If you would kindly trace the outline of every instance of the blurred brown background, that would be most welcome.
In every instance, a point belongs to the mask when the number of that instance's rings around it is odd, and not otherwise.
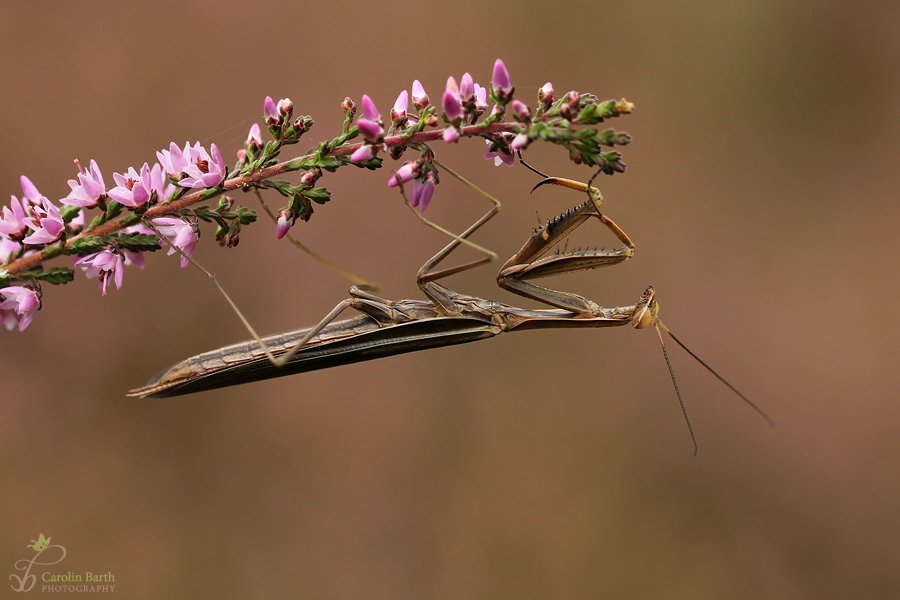
[[[658,288],[664,320],[683,340],[775,418],[773,430],[678,348],[670,350],[701,448],[695,459],[654,332],[634,330],[533,332],[171,400],[128,400],[123,393],[179,359],[247,336],[207,278],[159,252],[144,271],[127,269],[123,288],[102,298],[93,279],[45,290],[43,311],[24,334],[0,331],[0,512],[0,564],[10,573],[40,532],[68,549],[64,570],[114,573],[117,598],[339,598],[887,598],[900,596],[897,271],[900,7],[890,2],[715,1],[665,2],[261,3],[6,3],[0,8],[2,191],[20,196],[18,176],[26,173],[53,200],[67,194],[73,159],[96,159],[107,177],[144,162],[171,141],[216,142],[231,161],[268,95],[289,98],[316,121],[307,144],[331,137],[341,124],[340,100],[369,93],[385,114],[400,91],[418,77],[436,101],[447,77],[469,71],[485,85],[495,58],[504,57],[520,98],[532,103],[541,84],[632,100],[638,110],[613,124],[636,139],[624,151],[628,173],[601,179],[606,211],[638,244],[635,261],[551,282],[609,305],[632,303],[648,283]],[[388,298],[419,297],[413,273],[446,240],[420,225],[384,183],[390,174],[347,169],[324,179],[335,199],[294,232],[326,257],[379,282]],[[196,256],[217,272],[258,329],[270,332],[314,323],[345,295],[348,283],[275,238],[271,224],[248,227],[237,250],[219,249],[207,227]],[[504,201],[504,212],[477,238],[506,260],[530,233],[532,225],[581,201],[573,193],[556,189],[528,195],[534,175],[483,161],[481,140],[466,140],[454,147],[436,146],[441,158]],[[459,231],[488,208],[483,200],[445,176],[428,215]],[[516,304],[534,306],[493,286],[494,265],[451,279],[453,288]],[[558,148],[535,146],[527,156],[546,172],[583,179],[589,176]],[[591,225],[574,242],[614,244],[603,229]]]

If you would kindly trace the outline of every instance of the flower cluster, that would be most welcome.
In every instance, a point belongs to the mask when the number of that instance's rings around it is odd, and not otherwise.
[[[41,283],[61,284],[73,280],[75,270],[63,267],[44,268],[42,263],[61,254],[72,256],[75,267],[97,281],[104,296],[111,281],[120,289],[126,266],[144,267],[144,253],[169,246],[169,254],[179,251],[183,268],[200,240],[200,220],[216,224],[215,238],[221,246],[237,246],[242,228],[256,219],[254,212],[236,205],[227,192],[274,190],[288,200],[274,217],[276,237],[285,237],[297,220],[309,221],[315,205],[330,202],[331,192],[318,184],[323,176],[347,165],[373,170],[383,167],[383,153],[399,161],[408,150],[419,154],[394,169],[386,184],[391,187],[411,185],[410,205],[422,212],[430,205],[440,178],[432,142],[455,143],[468,136],[485,139],[484,158],[513,167],[516,154],[538,140],[563,146],[574,163],[594,166],[608,174],[625,171],[619,152],[600,149],[630,143],[630,135],[609,129],[602,131],[589,127],[631,111],[634,106],[623,99],[600,102],[595,96],[571,91],[556,100],[550,82],[540,89],[534,109],[514,96],[515,90],[502,59],[494,63],[490,85],[483,87],[468,73],[448,78],[439,103],[433,105],[420,80],[399,93],[386,121],[369,95],[363,95],[358,105],[348,97],[340,104],[345,116],[340,134],[317,144],[308,154],[278,162],[285,146],[296,144],[314,124],[310,115],[295,116],[292,100],[264,98],[262,120],[272,139],[264,141],[260,124],[252,125],[234,167],[229,170],[217,145],[173,144],[155,154],[157,160],[113,174],[111,188],[94,159],[86,170],[76,161],[78,172],[68,183],[70,192],[56,203],[41,194],[29,178],[21,176],[22,195],[0,209],[0,317],[7,328],[25,329],[41,306]],[[299,170],[299,182],[291,183],[274,176]],[[216,208],[194,205],[219,196]],[[95,211],[88,223],[86,211]]]
[[[71,191],[56,204],[40,193],[28,177],[21,176],[22,198],[12,197],[9,205],[2,208],[0,215],[0,265],[51,249],[84,231],[85,209],[99,209],[102,213],[91,225],[97,225],[120,213],[125,208],[140,214],[150,207],[175,197],[186,189],[216,187],[225,179],[227,168],[217,147],[213,144],[209,152],[198,143],[180,148],[172,142],[169,149],[157,153],[159,162],[151,166],[146,163],[138,170],[131,166],[124,174],[113,173],[115,187],[108,189],[98,164],[91,159],[88,171],[76,162],[79,171],[74,179],[67,181]],[[196,224],[182,218],[163,218],[151,220],[167,240],[159,240],[151,229],[133,225],[122,235],[58,249],[75,256],[74,267],[82,269],[88,278],[98,278],[101,294],[106,295],[109,282],[114,280],[117,290],[121,288],[125,265],[133,264],[143,269],[143,251],[154,251],[167,242],[188,255],[192,254],[200,233]],[[30,285],[0,287],[0,318],[9,330],[16,326],[24,331],[40,307],[40,280],[58,283],[69,278],[58,269],[47,272],[32,271],[19,279],[30,279]]]
[[[441,101],[441,116],[446,126],[442,129],[441,137],[445,143],[455,143],[462,136],[462,126],[475,124],[480,116],[487,110],[489,90],[475,82],[470,73],[465,73],[458,84],[454,77],[448,77]],[[391,134],[409,135],[423,130],[424,126],[437,126],[436,110],[420,81],[414,79],[411,95],[414,107],[419,113],[411,113],[409,106],[410,95],[407,90],[401,91],[391,110]],[[428,207],[438,182],[437,170],[433,163],[433,153],[423,149],[421,159],[406,162],[388,179],[388,187],[394,187],[412,181],[410,204],[423,212]],[[384,147],[385,130],[381,115],[370,96],[362,95],[363,116],[357,120],[358,130],[365,140],[364,144],[351,155],[351,160],[356,163],[371,162]],[[497,59],[494,66],[491,84],[491,95],[496,104],[486,125],[502,118],[505,105],[511,100],[514,89],[503,60]],[[514,157],[509,147],[500,145],[503,151],[489,148],[486,158],[493,158],[502,152],[502,161],[511,167],[514,163]],[[401,157],[405,146],[393,146],[391,154],[394,159]],[[484,134],[489,145],[492,138]]]

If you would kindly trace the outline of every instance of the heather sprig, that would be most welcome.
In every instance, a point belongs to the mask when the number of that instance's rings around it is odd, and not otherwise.
[[[156,161],[113,173],[114,186],[110,189],[98,164],[92,159],[86,171],[76,160],[78,172],[68,183],[70,192],[56,204],[40,193],[28,177],[21,176],[22,199],[14,197],[0,212],[0,319],[10,328],[25,329],[42,303],[41,283],[61,284],[73,280],[75,267],[96,278],[104,296],[111,281],[120,289],[126,265],[144,266],[143,253],[169,246],[169,254],[179,250],[185,267],[200,238],[200,221],[216,224],[215,238],[222,247],[238,246],[242,228],[256,221],[256,212],[237,205],[229,192],[273,190],[286,199],[275,220],[276,237],[283,238],[297,220],[310,221],[314,207],[331,201],[331,192],[320,183],[324,176],[348,165],[375,171],[384,166],[383,154],[400,161],[409,150],[416,155],[391,170],[387,186],[400,186],[411,181],[411,205],[423,213],[433,199],[440,181],[434,142],[456,143],[465,138],[479,137],[485,140],[484,157],[512,167],[515,153],[540,140],[564,147],[574,163],[597,167],[608,175],[625,170],[619,151],[603,149],[630,143],[629,134],[593,127],[608,119],[632,112],[634,105],[624,100],[599,101],[596,96],[571,91],[556,100],[552,83],[541,87],[534,107],[518,98],[504,62],[496,60],[488,87],[480,86],[468,72],[458,79],[450,76],[436,106],[419,80],[399,93],[385,121],[373,98],[363,94],[358,105],[349,97],[341,103],[344,118],[340,133],[313,146],[307,153],[283,161],[284,146],[297,145],[314,124],[312,116],[295,115],[292,100],[264,98],[262,121],[271,139],[263,140],[261,124],[253,124],[233,166],[229,168],[216,144],[174,144],[156,153]],[[44,268],[43,262],[63,254],[73,257],[73,267]],[[299,180],[289,181],[278,176],[299,171]],[[196,205],[220,197],[215,207]]]

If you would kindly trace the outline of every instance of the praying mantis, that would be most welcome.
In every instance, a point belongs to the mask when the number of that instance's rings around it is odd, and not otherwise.
[[[416,282],[428,300],[409,299],[393,301],[378,297],[362,286],[352,286],[349,298],[342,301],[314,327],[279,334],[235,344],[191,357],[161,372],[145,386],[129,391],[128,396],[163,398],[214,389],[433,348],[478,341],[507,332],[554,328],[597,328],[629,325],[637,329],[655,326],[696,455],[697,443],[668,355],[660,328],[772,425],[771,418],[678,340],[659,318],[659,305],[654,287],[647,287],[636,303],[607,309],[580,295],[539,286],[532,280],[620,264],[633,256],[635,245],[621,228],[598,210],[603,200],[599,190],[588,183],[548,176],[524,164],[545,178],[535,186],[556,185],[586,193],[588,200],[536,228],[532,236],[500,269],[496,282],[504,289],[553,307],[548,309],[525,309],[456,292],[437,281],[491,261],[495,254],[469,242],[468,238],[498,213],[500,202],[483,192],[493,203],[493,207],[461,234],[457,236],[419,269]],[[553,250],[576,229],[591,219],[599,219],[624,245],[614,249]],[[481,250],[486,257],[456,266],[437,270],[438,266],[463,243]],[[358,317],[335,321],[349,307],[361,313]]]

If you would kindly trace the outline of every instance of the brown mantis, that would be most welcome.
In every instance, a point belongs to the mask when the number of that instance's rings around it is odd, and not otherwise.
[[[629,324],[638,329],[655,325],[696,454],[697,445],[659,327],[771,424],[771,418],[680,342],[658,318],[659,309],[654,288],[648,287],[635,304],[606,309],[579,295],[538,286],[530,280],[617,264],[631,258],[636,247],[622,229],[598,210],[603,198],[593,185],[546,176],[536,187],[553,184],[585,192],[589,200],[538,227],[522,248],[503,265],[497,277],[498,284],[507,290],[554,307],[550,309],[525,309],[455,292],[436,281],[491,261],[494,254],[482,249],[486,257],[453,267],[435,270],[459,245],[467,243],[468,238],[499,211],[500,203],[488,196],[495,205],[472,225],[431,258],[419,270],[416,281],[428,300],[385,300],[356,285],[350,289],[350,297],[342,301],[314,327],[235,344],[186,359],[155,376],[146,386],[128,392],[130,396],[169,397],[417,351],[486,339],[508,331],[553,328],[615,327]],[[550,253],[570,233],[593,217],[601,221],[624,245],[616,249],[588,249]],[[346,320],[334,321],[348,307],[362,314]]]

